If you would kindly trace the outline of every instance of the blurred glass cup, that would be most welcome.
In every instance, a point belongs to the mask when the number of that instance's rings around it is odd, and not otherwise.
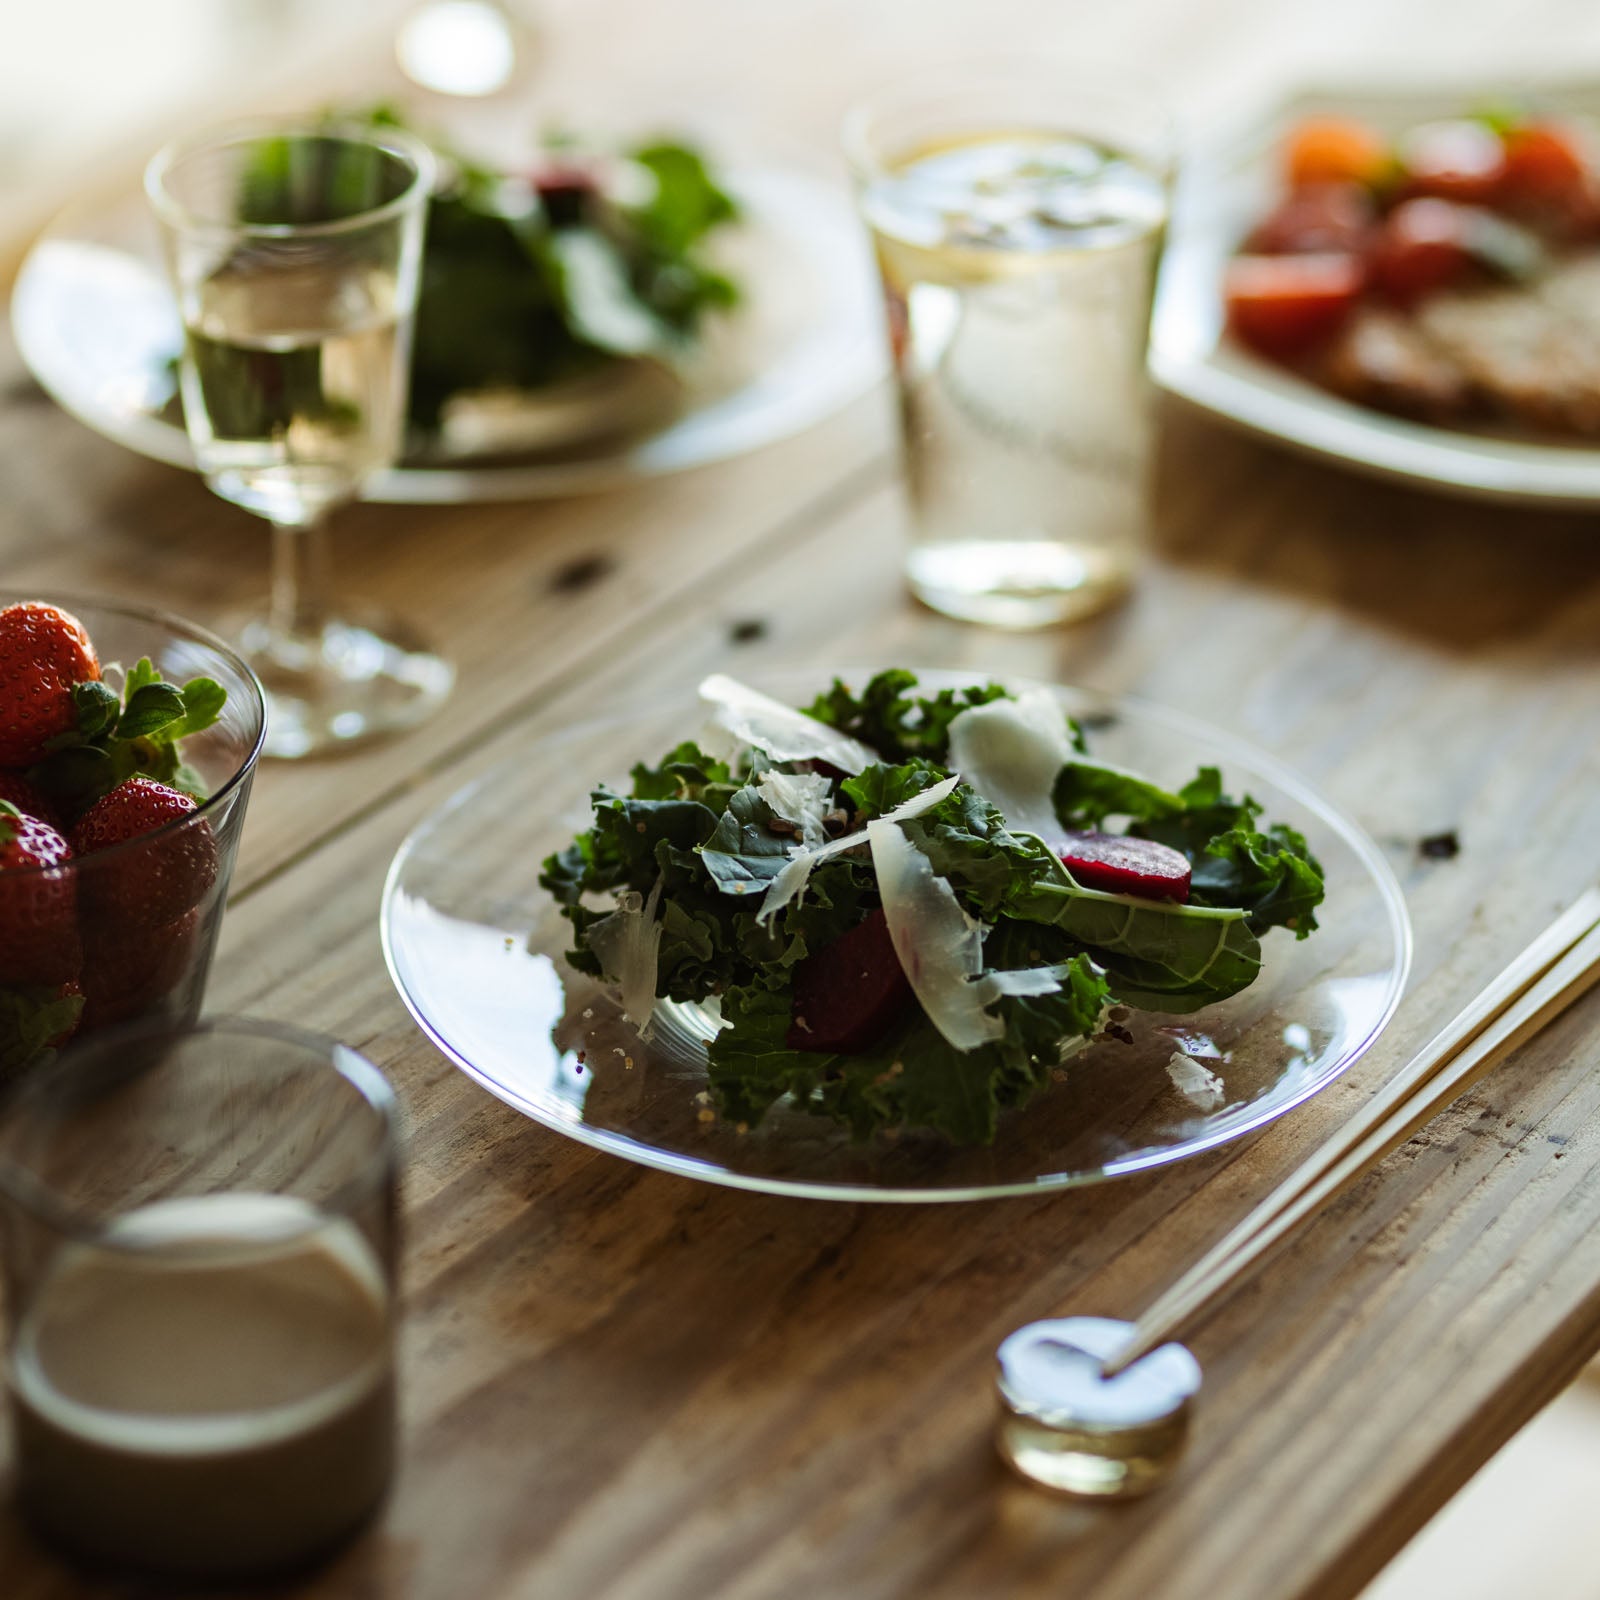
[[[185,421],[198,466],[217,494],[269,520],[273,528],[272,590],[268,614],[244,628],[240,643],[269,693],[268,755],[295,758],[413,725],[436,709],[450,690],[454,672],[401,621],[363,613],[342,619],[327,606],[325,517],[401,453],[424,226],[436,165],[426,146],[396,128],[262,124],[220,129],[169,146],[154,157],[146,173],[146,192],[159,221],[186,335],[179,373]]]
[[[912,528],[907,570],[912,591],[926,604],[951,616],[1006,627],[1042,626],[1088,615],[1123,595],[1138,570],[1146,538],[1153,402],[1144,362],[1155,279],[1168,211],[1173,159],[1172,124],[1149,94],[1125,87],[1124,73],[1030,57],[974,63],[909,81],[858,106],[845,121],[844,143],[881,269],[899,393]]]
[[[358,1054],[326,1039],[263,1023],[216,1019],[187,1030],[153,1022],[98,1036],[24,1081],[0,1119],[0,1201],[9,1324],[6,1367],[17,1495],[29,1524],[62,1552],[96,1564],[184,1579],[235,1579],[285,1571],[329,1552],[371,1517],[390,1481],[394,1449],[395,1105],[385,1079]]]

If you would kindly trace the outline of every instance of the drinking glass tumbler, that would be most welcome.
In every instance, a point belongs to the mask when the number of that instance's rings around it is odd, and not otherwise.
[[[9,1321],[5,1365],[18,1499],[28,1523],[56,1549],[93,1564],[181,1579],[241,1579],[291,1569],[331,1551],[368,1519],[385,1495],[394,1456],[393,1344],[397,1165],[394,1098],[379,1071],[350,1049],[307,1033],[249,1020],[214,1019],[189,1029],[146,1023],[89,1041],[24,1081],[0,1114],[0,1212]]]
[[[127,670],[146,657],[169,683],[209,677],[227,696],[216,723],[182,741],[183,760],[203,798],[195,810],[142,834],[50,867],[15,868],[0,875],[0,1086],[75,1037],[152,1014],[191,1020],[200,1010],[263,739],[265,711],[261,688],[240,656],[208,631],[157,610],[52,591],[43,595],[0,592],[0,608],[32,598],[55,602],[82,622],[93,640],[110,684],[123,688],[113,664]],[[43,819],[68,826],[60,816]]]
[[[891,88],[852,111],[843,138],[880,268],[898,387],[911,524],[907,574],[912,591],[929,606],[955,617],[1006,627],[1037,627],[1089,615],[1124,594],[1138,569],[1145,540],[1153,419],[1145,350],[1172,175],[1172,127],[1150,96],[1122,88],[1123,74],[1034,58],[976,63]]]
[[[199,468],[215,493],[269,520],[273,529],[271,594],[267,615],[244,626],[240,642],[269,693],[268,755],[296,758],[412,725],[435,710],[450,690],[454,672],[403,623],[361,611],[342,618],[328,607],[326,518],[334,508],[358,496],[367,478],[393,463],[401,451],[424,225],[436,165],[425,145],[391,127],[251,125],[211,132],[170,146],[154,157],[146,173],[147,195],[162,226],[167,262],[186,332],[179,377],[186,426]]]

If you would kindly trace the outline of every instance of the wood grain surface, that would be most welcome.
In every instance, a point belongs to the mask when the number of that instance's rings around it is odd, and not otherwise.
[[[1131,604],[1079,629],[1013,637],[965,628],[912,607],[900,586],[901,528],[886,397],[877,395],[800,438],[729,465],[596,498],[535,505],[352,511],[336,536],[347,584],[423,617],[462,669],[451,710],[417,734],[331,763],[261,772],[209,1004],[319,1027],[366,1051],[397,1083],[407,1122],[403,1471],[382,1524],[332,1565],[281,1593],[324,1600],[649,1600],[1007,1596],[1259,1600],[1352,1596],[1448,1495],[1600,1346],[1600,1001],[1584,1001],[1340,1202],[1193,1338],[1207,1381],[1180,1479],[1142,1504],[1108,1510],[1052,1500],[1006,1479],[991,1447],[993,1347],[1016,1323],[1055,1312],[1136,1313],[1600,870],[1600,531],[1591,520],[1469,505],[1372,484],[1285,456],[1174,408],[1165,415],[1155,558]],[[458,1074],[411,1025],[384,972],[375,917],[386,864],[409,828],[458,786],[544,728],[728,671],[850,661],[971,665],[1136,692],[1219,722],[1295,763],[1370,829],[1401,876],[1418,934],[1413,988],[1381,1046],[1347,1078],[1255,1140],[1156,1175],[1051,1198],[923,1209],[810,1203],[721,1191],[623,1164],[528,1122]],[[749,7],[549,3],[551,104],[704,106],[819,145],[844,99],[915,55],[1023,40],[1137,58],[1201,116],[1334,64],[1388,70],[1407,47],[1455,68],[1600,51],[1600,14],[1557,0],[1506,13],[1492,5],[1142,1],[1093,15],[1032,4]],[[142,462],[95,438],[37,396],[8,350],[0,359],[0,584],[119,591],[214,621],[259,594],[264,537],[185,474]],[[8,1513],[0,1517],[0,1596],[36,1600],[160,1594],[75,1575],[38,1551]],[[1418,840],[1452,827],[1463,844],[1455,860],[1425,860]]]

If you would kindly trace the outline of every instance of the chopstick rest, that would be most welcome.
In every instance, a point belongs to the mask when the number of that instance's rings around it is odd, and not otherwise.
[[[1002,1412],[996,1440],[1002,1457],[1020,1476],[1045,1488],[1100,1499],[1133,1497],[1157,1486],[1174,1471],[1188,1438],[1190,1402],[1201,1386],[1201,1367],[1182,1344],[1167,1343],[1115,1376],[1106,1376],[1103,1362],[1125,1344],[1133,1325],[1112,1318],[1077,1317],[1032,1323],[1014,1332],[998,1347],[996,1386]]]
[[[1600,891],[1590,889],[1521,953],[1376,1093],[1371,1101],[1154,1302],[1136,1324],[1082,1317],[1028,1325],[1000,1346],[1001,1454],[1029,1480],[1073,1494],[1103,1496],[1141,1492],[1167,1476],[1182,1449],[1189,1399],[1199,1386],[1199,1367],[1185,1347],[1167,1341],[1225,1298],[1265,1257],[1503,1060],[1548,1024],[1600,979]],[[1163,1384],[1179,1385],[1179,1372],[1192,1372],[1193,1386],[1177,1401],[1175,1387],[1163,1403]],[[1129,1413],[1121,1422],[1112,1395],[1123,1395]],[[1130,1401],[1144,1394],[1144,1418]],[[1136,1388],[1117,1389],[1125,1380],[1138,1380]],[[1137,1471],[1118,1465],[1137,1459]]]

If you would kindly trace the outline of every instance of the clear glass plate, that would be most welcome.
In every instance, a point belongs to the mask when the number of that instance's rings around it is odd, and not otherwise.
[[[881,380],[888,365],[876,271],[847,194],[807,172],[774,166],[731,170],[726,179],[744,215],[718,247],[718,263],[747,288],[743,304],[710,327],[674,399],[661,402],[661,387],[679,387],[660,368],[634,372],[635,381],[593,385],[587,392],[485,398],[428,456],[379,475],[366,489],[367,499],[404,503],[449,503],[546,497],[593,490],[724,460],[792,435],[824,419]],[[12,298],[12,326],[19,352],[36,379],[60,405],[99,433],[145,456],[193,469],[170,364],[182,341],[177,310],[164,276],[157,237],[142,196],[134,194],[108,206],[70,208],[34,244],[22,266]],[[653,431],[606,432],[622,405],[670,408],[672,419]],[[485,435],[498,454],[480,460]]]
[[[1397,881],[1372,842],[1307,783],[1270,757],[1207,725],[1158,706],[1064,688],[1055,691],[1087,728],[1093,754],[1177,786],[1207,763],[1264,804],[1269,817],[1301,828],[1326,869],[1328,891],[1319,931],[1301,943],[1279,929],[1263,939],[1264,965],[1256,984],[1227,1002],[1183,1018],[1133,1014],[1131,1044],[1106,1039],[1072,1058],[1058,1081],[1028,1105],[1005,1115],[992,1146],[962,1150],[924,1133],[855,1144],[844,1129],[781,1104],[748,1133],[708,1118],[703,1046],[712,1026],[696,1007],[661,1005],[650,1043],[628,1024],[608,990],[565,965],[568,925],[537,881],[541,861],[590,822],[589,789],[600,780],[621,786],[635,761],[654,759],[704,725],[704,709],[694,698],[583,724],[537,739],[426,818],[397,853],[384,892],[381,929],[389,970],[414,1019],[445,1054],[494,1095],[557,1131],[622,1157],[700,1180],[777,1193],[847,1200],[956,1201],[1078,1186],[1184,1159],[1260,1127],[1322,1090],[1371,1047],[1398,1004],[1410,963],[1410,925]],[[1176,1088],[1167,1066],[1180,1049],[1205,1063],[1226,1085],[1223,1104],[1201,1111]],[[828,681],[824,673],[763,678],[760,686],[792,704],[804,704]],[[972,682],[972,674],[921,672],[923,684]]]
[[[1350,468],[1460,495],[1547,506],[1600,504],[1600,450],[1580,442],[1515,438],[1427,425],[1349,402],[1256,355],[1224,335],[1223,278],[1239,242],[1269,208],[1279,190],[1282,137],[1304,116],[1325,113],[1357,117],[1394,136],[1425,121],[1466,115],[1507,98],[1509,80],[1481,80],[1310,89],[1245,120],[1188,157],[1175,203],[1152,324],[1150,366],[1161,386],[1230,423]],[[1591,118],[1600,108],[1600,81],[1541,82],[1517,76],[1514,97],[1556,114]]]

